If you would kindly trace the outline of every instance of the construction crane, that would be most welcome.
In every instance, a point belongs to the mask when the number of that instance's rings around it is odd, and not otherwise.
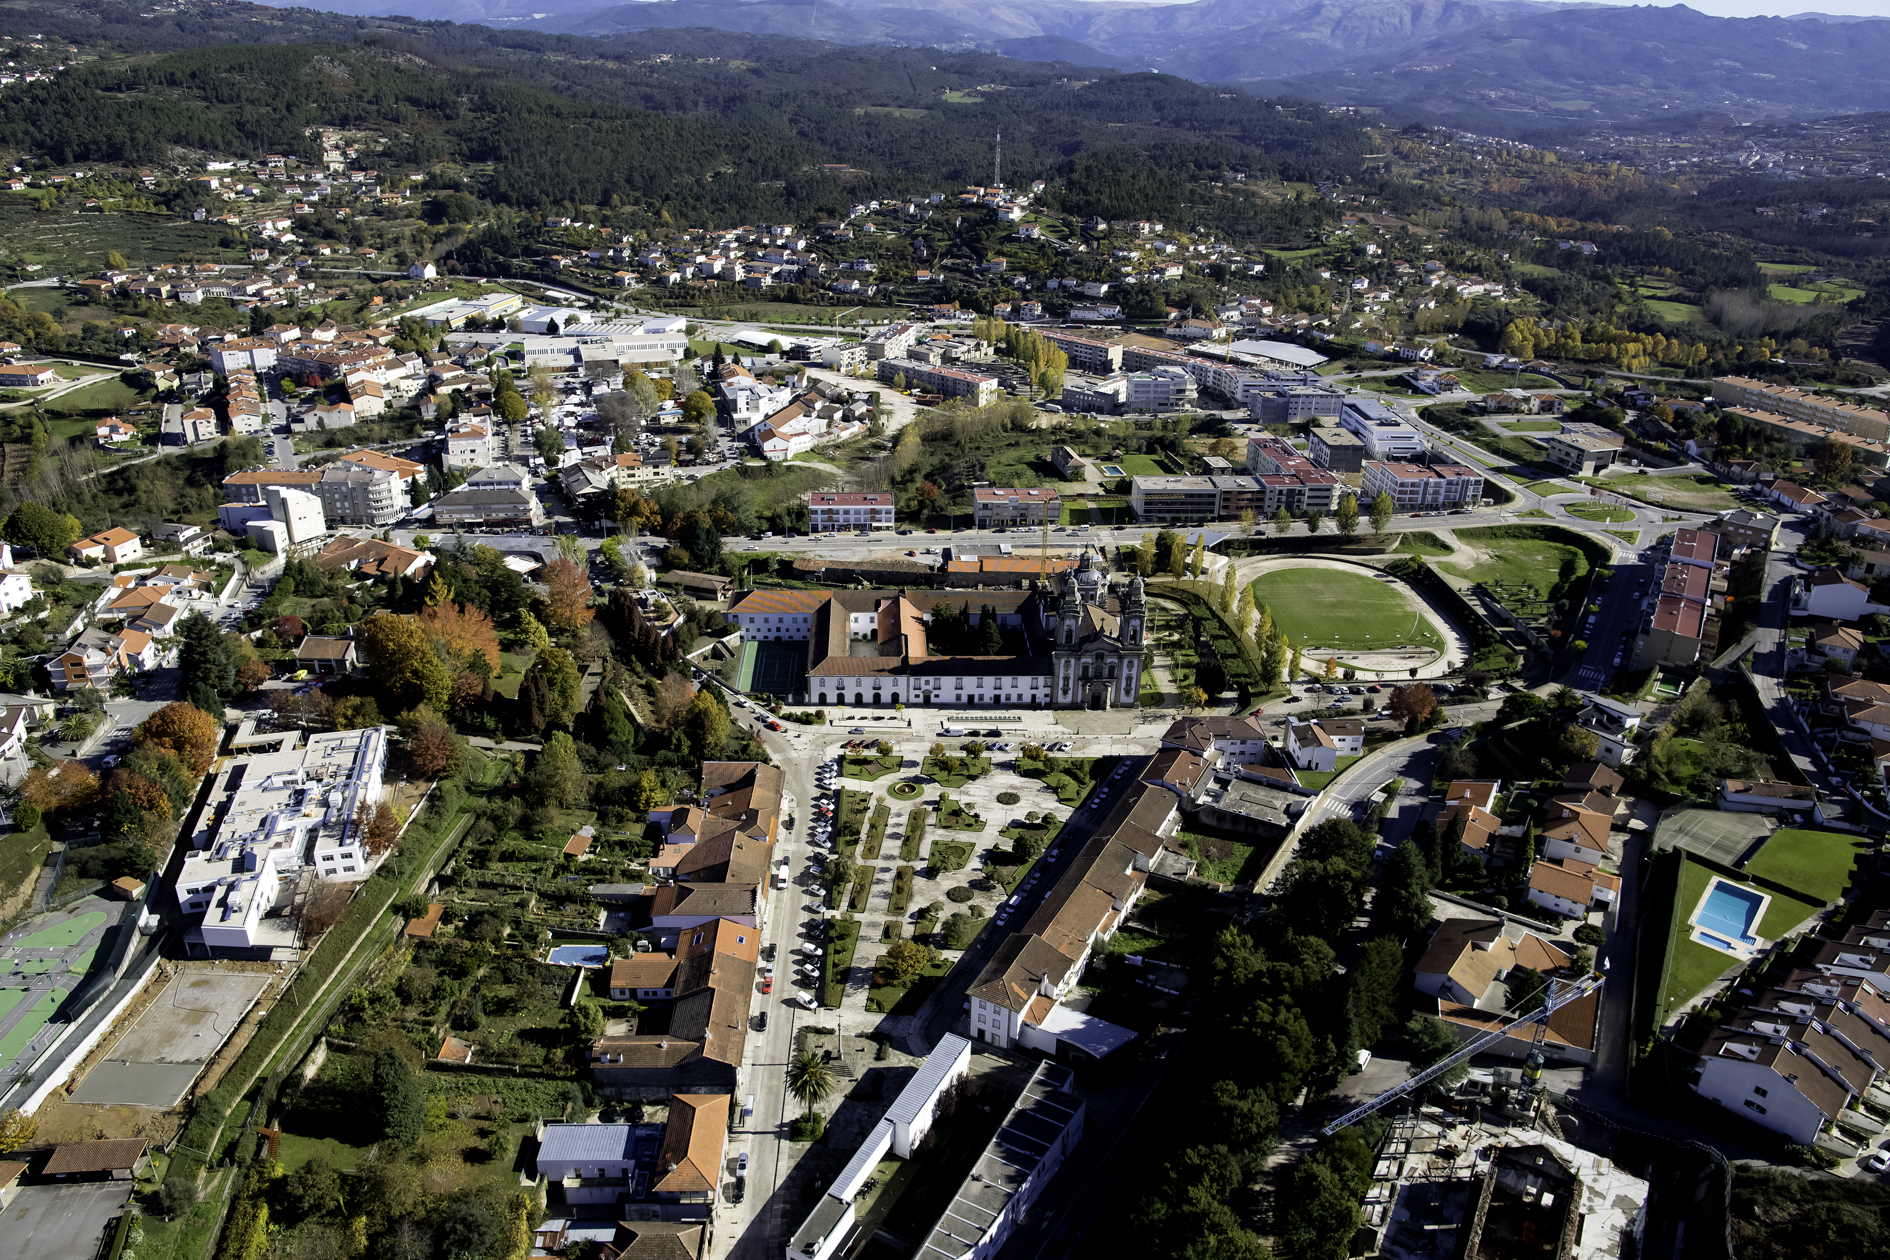
[[[1048,551],[1050,529],[1049,514],[1050,508],[1048,504],[1040,504],[1042,518],[1040,531],[1039,582],[1047,584],[1050,570]]]
[[[1548,1029],[1549,1019],[1557,1010],[1598,990],[1606,979],[1600,972],[1591,972],[1574,981],[1551,981],[1543,1006],[1535,1013],[1527,1015],[1473,1040],[1406,1081],[1333,1121],[1321,1131],[1321,1136],[1329,1136],[1434,1080],[1492,1044],[1512,1035],[1519,1028],[1534,1022],[1536,1026],[1525,1075],[1532,1086],[1540,1082],[1541,1048]]]

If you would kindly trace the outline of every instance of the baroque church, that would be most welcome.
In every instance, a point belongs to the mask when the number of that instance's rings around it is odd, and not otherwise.
[[[757,649],[747,690],[772,692],[795,704],[1106,708],[1135,704],[1145,667],[1146,599],[1140,577],[1111,584],[1098,555],[1086,550],[1074,569],[1023,590],[763,590],[737,593],[726,616]],[[928,625],[940,603],[962,610],[970,624],[978,626],[988,607],[1011,642],[1022,641],[1024,651],[1015,655],[933,655],[927,640]]]

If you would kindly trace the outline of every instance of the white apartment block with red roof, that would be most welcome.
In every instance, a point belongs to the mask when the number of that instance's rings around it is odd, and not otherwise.
[[[894,524],[894,496],[889,492],[809,492],[808,499],[809,531],[815,533],[868,529],[891,529]]]
[[[1389,495],[1399,512],[1446,509],[1478,505],[1483,497],[1484,480],[1481,474],[1467,466],[1444,464],[1428,467],[1406,463],[1367,461],[1362,467],[1361,498],[1363,503],[1375,502],[1380,494]]]

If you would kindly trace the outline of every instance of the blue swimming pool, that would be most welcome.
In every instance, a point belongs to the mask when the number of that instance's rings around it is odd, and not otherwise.
[[[1124,471],[1120,466],[1111,464],[1101,465],[1101,470],[1104,475],[1110,477],[1121,477],[1125,475]]]
[[[551,948],[547,961],[555,965],[583,967],[603,967],[609,960],[609,952],[606,946],[564,945]]]
[[[1709,890],[1695,922],[1697,927],[1745,944],[1752,944],[1756,938],[1752,931],[1765,900],[1763,895],[1717,879]]]

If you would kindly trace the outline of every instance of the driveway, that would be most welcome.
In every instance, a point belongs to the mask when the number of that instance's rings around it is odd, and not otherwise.
[[[12,1260],[67,1260],[96,1253],[108,1225],[122,1212],[132,1190],[129,1182],[106,1181],[74,1184],[55,1184],[18,1187],[0,1219],[0,1234],[6,1238],[5,1251]]]

